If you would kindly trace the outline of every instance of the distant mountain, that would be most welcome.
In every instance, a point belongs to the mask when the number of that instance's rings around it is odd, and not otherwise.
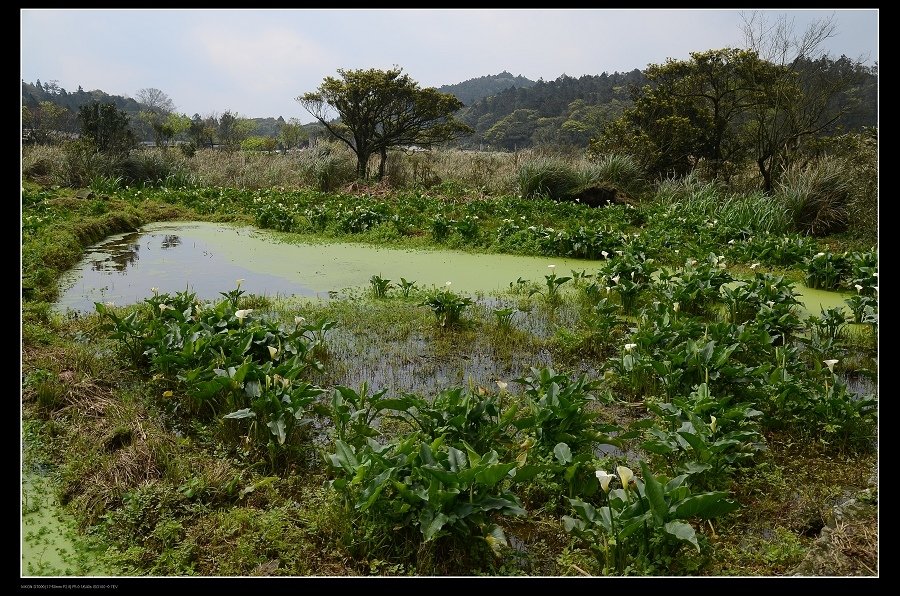
[[[482,98],[460,112],[459,117],[477,131],[464,144],[477,146],[485,143],[496,148],[512,150],[535,146],[566,146],[586,147],[591,137],[596,136],[606,123],[618,117],[630,103],[629,89],[632,85],[641,86],[647,82],[639,68],[626,73],[587,75],[576,78],[564,74],[552,81],[540,80],[527,88],[508,88],[491,96]]]
[[[464,105],[469,106],[481,99],[514,87],[520,89],[532,87],[536,82],[520,75],[514,76],[506,70],[496,75],[489,75],[471,79],[458,83],[439,87],[438,91],[456,96]]]
[[[58,123],[64,132],[77,132],[77,125],[75,117],[80,107],[95,101],[102,103],[113,103],[118,109],[127,112],[134,122],[137,115],[143,108],[142,104],[131,98],[108,94],[100,90],[84,91],[80,85],[75,92],[69,92],[54,81],[43,83],[38,79],[35,83],[27,83],[22,81],[21,101],[23,106],[32,109],[38,106],[41,102],[48,101],[63,107],[68,111],[67,117],[63,119]],[[144,136],[142,130],[137,130],[139,136]]]

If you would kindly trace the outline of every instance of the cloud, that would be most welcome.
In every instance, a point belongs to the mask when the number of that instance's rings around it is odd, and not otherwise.
[[[297,76],[314,69],[317,77],[323,64],[333,64],[337,61],[330,52],[315,42],[300,35],[295,31],[281,27],[270,27],[252,31],[243,31],[235,27],[202,25],[190,33],[199,45],[199,50],[219,76],[226,77],[241,85],[262,92],[277,91],[284,88],[287,81],[296,80]]]

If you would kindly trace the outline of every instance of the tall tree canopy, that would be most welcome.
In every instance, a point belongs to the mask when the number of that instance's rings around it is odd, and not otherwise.
[[[347,145],[357,155],[357,176],[362,179],[368,178],[368,162],[375,153],[381,155],[378,176],[383,177],[387,151],[392,148],[413,145],[428,147],[471,133],[470,128],[454,118],[454,113],[464,106],[456,97],[430,89],[423,89],[398,67],[385,71],[376,69],[338,70],[339,77],[326,77],[317,90],[297,97],[297,101],[333,135]]]
[[[134,134],[129,126],[129,119],[127,113],[116,108],[113,103],[95,103],[83,105],[79,110],[78,118],[81,129],[81,136],[93,143],[96,148],[102,152],[114,155],[127,155],[136,143]]]
[[[830,130],[854,105],[853,91],[865,73],[860,64],[843,57],[835,62],[824,55],[814,60],[809,58],[810,48],[806,47],[796,59],[774,62],[760,56],[757,49],[722,49],[691,53],[690,60],[668,60],[662,65],[650,64],[645,72],[649,83],[633,91],[633,104],[590,145],[594,152],[623,152],[638,156],[647,170],[661,176],[685,174],[702,163],[712,176],[726,178],[749,159],[756,165],[762,178],[762,186],[767,192],[773,188],[773,176],[791,163],[801,140]]]

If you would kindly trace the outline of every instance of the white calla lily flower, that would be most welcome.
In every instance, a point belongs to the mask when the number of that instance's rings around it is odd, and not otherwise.
[[[277,348],[272,346],[268,346],[268,350],[270,354],[270,357],[274,360],[276,357],[278,353],[278,349]]]
[[[253,312],[253,309],[242,309],[235,312],[235,317],[242,323],[244,318],[246,318],[249,314]]]
[[[624,466],[617,466],[616,470],[619,478],[620,478],[623,488],[628,489],[630,484],[633,479],[634,475],[633,471],[629,468]]]
[[[504,381],[497,380],[496,383],[500,390],[502,391],[507,389],[508,385],[508,383]]]
[[[637,344],[635,343],[628,343],[624,345],[625,350],[630,352],[631,351],[636,347],[637,347]]]
[[[833,369],[835,364],[839,362],[839,360],[837,359],[828,359],[823,361],[823,362],[828,368],[831,373],[835,372],[834,371]]]
[[[609,491],[609,485],[611,480],[616,477],[616,475],[607,473],[605,470],[597,470],[595,474],[601,485],[602,490],[606,493],[610,492]]]

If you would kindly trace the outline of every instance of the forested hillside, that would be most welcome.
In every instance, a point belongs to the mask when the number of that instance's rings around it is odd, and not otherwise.
[[[643,85],[645,80],[640,70],[636,69],[631,72],[583,76],[578,78],[562,75],[554,81],[538,81],[533,87],[508,89],[462,110],[461,119],[475,129],[476,133],[469,141],[475,145],[486,143],[496,148],[510,150],[533,146],[563,145],[586,146],[591,138],[599,134],[606,122],[618,117],[628,101],[630,85]]]
[[[440,86],[437,91],[452,94],[469,107],[477,101],[514,87],[521,89],[534,86],[536,82],[520,75],[514,76],[506,70],[496,75],[490,75],[474,78],[460,83]]]

